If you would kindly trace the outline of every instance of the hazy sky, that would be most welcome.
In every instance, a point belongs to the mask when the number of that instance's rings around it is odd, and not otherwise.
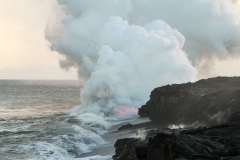
[[[55,18],[57,4],[56,4],[55,0],[0,0],[0,20],[1,18],[0,33],[0,79],[77,79],[77,74],[73,71],[67,73],[60,68],[58,62],[59,57],[57,53],[52,52],[49,48],[49,43],[45,39],[44,33],[47,22]]]
[[[74,70],[66,72],[60,69],[58,61],[59,57],[57,53],[50,51],[49,44],[45,39],[44,34],[46,24],[55,18],[60,9],[55,0],[0,0],[0,20],[1,18],[0,33],[0,79],[77,79],[77,75]],[[240,76],[240,60],[227,60],[229,61],[217,62],[215,68],[217,75],[224,76]]]

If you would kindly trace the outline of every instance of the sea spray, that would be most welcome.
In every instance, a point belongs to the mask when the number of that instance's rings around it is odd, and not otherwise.
[[[11,119],[1,122],[1,126],[0,136],[0,140],[2,147],[0,151],[0,155],[2,159],[15,159],[38,160],[72,160],[76,157],[84,153],[90,152],[95,149],[107,143],[103,139],[101,135],[105,133],[110,126],[119,123],[119,119],[115,119],[105,118],[102,116],[98,116],[94,114],[87,113],[79,116],[69,116],[68,114],[54,115],[44,117],[32,118],[27,118],[19,120],[17,119]]]

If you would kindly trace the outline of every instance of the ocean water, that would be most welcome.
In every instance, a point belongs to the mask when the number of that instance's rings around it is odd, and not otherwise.
[[[60,113],[73,107],[74,106],[79,105],[80,101],[80,96],[81,83],[76,80],[69,81],[61,80],[63,81],[45,80],[0,80],[0,118],[19,117],[27,117],[49,115],[55,113]]]
[[[80,104],[80,91],[82,86],[79,81],[62,81],[22,80],[0,80],[0,160],[71,160],[83,153],[89,152],[95,148],[99,147],[105,143],[101,136],[101,134],[105,133],[112,120],[89,113],[84,115],[74,116],[68,113],[70,109]],[[101,159],[99,156],[94,159]]]

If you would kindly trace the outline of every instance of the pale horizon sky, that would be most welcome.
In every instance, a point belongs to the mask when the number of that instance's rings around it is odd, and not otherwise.
[[[55,0],[8,0],[6,1],[0,0],[0,16],[1,20],[0,31],[0,79],[77,79],[77,73],[74,71],[67,72],[61,69],[58,61],[59,57],[58,53],[50,51],[49,46],[49,42],[45,38],[45,30],[46,24],[54,18],[57,4]]]
[[[63,70],[59,67],[59,57],[58,53],[50,51],[49,47],[49,43],[45,38],[45,28],[47,23],[54,19],[60,8],[57,4],[56,0],[0,0],[0,16],[1,20],[0,31],[0,79],[77,79],[77,74],[74,69],[67,72]],[[215,63],[215,71],[217,76],[240,76],[240,59],[236,59],[234,60],[220,61]]]

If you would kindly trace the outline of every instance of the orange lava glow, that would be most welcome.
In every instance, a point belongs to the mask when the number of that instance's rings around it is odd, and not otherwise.
[[[118,109],[117,112],[118,115],[129,113],[136,114],[138,111],[138,109],[134,108],[120,108],[122,109]]]

